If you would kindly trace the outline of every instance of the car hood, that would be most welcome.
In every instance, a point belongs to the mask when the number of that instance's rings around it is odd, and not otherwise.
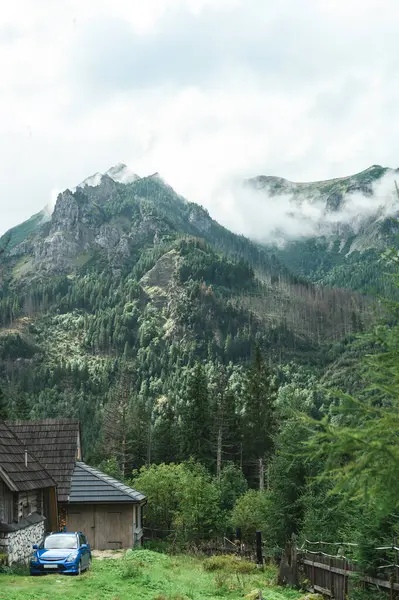
[[[38,553],[39,558],[43,560],[53,560],[58,559],[63,560],[73,552],[76,552],[76,549],[40,549]]]

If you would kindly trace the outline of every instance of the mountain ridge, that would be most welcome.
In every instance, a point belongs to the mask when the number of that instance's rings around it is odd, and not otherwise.
[[[369,294],[391,294],[395,292],[391,283],[386,279],[380,264],[381,254],[387,247],[399,247],[398,241],[399,193],[397,182],[399,170],[374,165],[354,175],[317,182],[293,182],[280,178],[260,176],[245,182],[246,187],[254,190],[257,202],[263,202],[265,198],[271,202],[271,210],[279,208],[273,203],[285,199],[285,213],[281,215],[282,227],[267,235],[270,239],[262,241],[264,246],[274,250],[280,261],[293,273],[317,284],[350,288]]]
[[[123,185],[105,174],[98,185],[62,191],[48,221],[20,232],[20,243],[8,246],[4,236],[0,280],[0,382],[11,418],[43,418],[73,415],[81,420],[85,447],[92,447],[100,460],[106,457],[98,433],[105,430],[106,411],[120,396],[125,368],[130,372],[137,464],[145,464],[151,423],[156,422],[159,399],[167,397],[174,423],[185,413],[185,380],[197,363],[219,372],[221,364],[231,369],[235,389],[239,388],[256,344],[272,366],[298,364],[321,373],[343,350],[356,333],[368,328],[378,311],[378,305],[358,292],[317,286],[295,275],[279,259],[274,249],[264,248],[241,235],[234,234],[211,218],[206,209],[181,197],[156,174]]]
[[[181,197],[156,174],[121,184],[106,174],[94,185],[77,186],[75,191],[67,189],[59,195],[50,219],[33,231],[20,243],[11,247],[4,255],[2,280],[10,289],[19,290],[66,276],[72,280],[103,273],[121,282],[132,273],[148,300],[162,310],[180,296],[193,281],[205,285],[204,292],[197,290],[198,298],[211,298],[214,293],[220,314],[231,309],[245,312],[258,326],[265,333],[281,327],[300,346],[299,338],[313,344],[316,339],[324,339],[335,329],[338,336],[352,329],[349,315],[343,321],[335,310],[329,315],[329,298],[341,298],[334,305],[341,306],[344,314],[353,311],[369,320],[367,302],[353,295],[329,290],[313,290],[309,284],[291,273],[270,248],[263,248],[244,237],[231,232],[212,219],[206,209]],[[153,279],[154,270],[162,280],[169,268],[170,285],[144,284],[146,278]],[[321,331],[313,324],[312,310],[320,315]],[[222,325],[223,334],[219,335],[219,345],[223,346],[227,332]],[[234,274],[243,280],[241,290],[234,283]],[[196,249],[187,253],[184,239]],[[171,251],[175,257],[172,266],[167,256]],[[209,286],[216,286],[215,290],[204,293]],[[24,314],[22,306],[16,314]]]

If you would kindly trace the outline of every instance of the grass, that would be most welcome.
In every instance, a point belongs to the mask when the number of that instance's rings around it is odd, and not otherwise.
[[[197,600],[201,599],[214,600],[228,599],[233,600],[241,599],[254,590],[262,589],[265,600],[296,600],[300,598],[300,593],[292,589],[278,588],[275,583],[276,572],[274,567],[266,567],[264,571],[248,569],[251,572],[239,572],[234,561],[224,561],[220,568],[209,570],[204,565],[207,559],[187,556],[170,556],[146,550],[130,551],[119,560],[112,559],[94,560],[92,570],[79,577],[52,575],[40,577],[30,577],[26,575],[0,575],[0,600],[128,600]]]

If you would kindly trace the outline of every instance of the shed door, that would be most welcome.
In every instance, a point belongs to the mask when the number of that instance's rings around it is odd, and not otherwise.
[[[69,506],[67,510],[67,531],[82,531],[87,537],[90,544],[95,548],[95,522],[94,505],[81,505],[75,507]]]
[[[96,549],[110,549],[131,548],[133,544],[133,509],[132,505],[97,505],[95,515],[95,544]]]
[[[81,531],[87,536],[92,548],[100,550],[115,549],[127,549],[133,546],[133,505],[91,504],[92,505],[68,506],[67,527],[67,531]]]

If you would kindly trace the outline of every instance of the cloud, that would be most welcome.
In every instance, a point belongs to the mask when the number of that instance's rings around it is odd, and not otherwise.
[[[304,0],[300,3],[286,0],[270,5],[262,0],[90,0],[37,0],[34,5],[27,0],[18,0],[3,7],[0,31],[0,180],[0,232],[38,211],[49,201],[51,190],[75,185],[94,172],[104,171],[121,160],[141,175],[157,171],[179,192],[207,207],[224,225],[231,221],[230,206],[219,199],[218,191],[234,178],[240,179],[261,174],[279,175],[294,180],[311,180],[350,174],[376,163],[397,167],[399,85],[394,76],[398,66],[397,18],[399,7],[394,0],[387,0],[382,11],[377,0]],[[250,217],[243,211],[241,231],[251,235]]]
[[[353,232],[358,232],[360,228],[369,218],[395,216],[399,215],[399,200],[395,187],[395,182],[398,178],[398,173],[389,172],[372,185],[372,195],[355,192],[346,195],[337,211],[327,207],[326,197],[321,198],[317,191],[305,191],[297,195],[289,192],[277,195],[271,194],[268,187],[258,188],[235,181],[217,191],[214,200],[220,212],[226,215],[226,225],[234,231],[251,237],[259,242],[283,244],[287,241],[302,239],[318,235],[330,235],[346,226],[350,227]]]

